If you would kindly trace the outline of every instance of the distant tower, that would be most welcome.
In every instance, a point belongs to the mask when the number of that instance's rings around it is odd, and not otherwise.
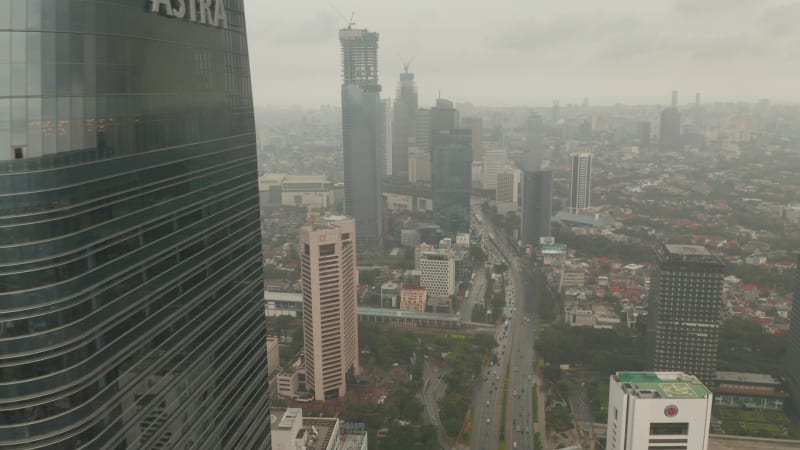
[[[531,112],[528,118],[526,126],[526,145],[528,152],[534,152],[539,153],[543,152],[544,140],[543,121],[541,116],[535,112]]]
[[[552,112],[552,120],[555,124],[556,123],[560,120],[560,105],[558,100],[553,101]]]
[[[472,149],[472,157],[473,161],[480,161],[483,157],[483,119],[480,117],[466,117],[461,119],[461,126],[466,129],[471,129],[472,141],[471,145]]]
[[[436,99],[436,105],[431,109],[429,118],[430,122],[430,131],[435,134],[439,130],[447,130],[459,128],[459,115],[452,102],[442,98]]]
[[[571,155],[571,177],[570,202],[569,204],[570,212],[578,213],[590,207],[591,203],[591,179],[592,153],[576,153]]]
[[[471,133],[469,129],[439,129],[433,131],[431,137],[431,184],[433,196],[433,210],[435,223],[440,227],[446,236],[454,236],[458,233],[469,233],[470,217],[470,198],[472,186],[472,162]]]
[[[383,171],[381,166],[380,125],[380,95],[381,87],[378,81],[378,33],[349,28],[340,30],[339,35],[342,51],[342,111],[345,199],[345,213],[354,217],[360,247],[381,248],[383,233],[383,203],[381,177]]]
[[[797,268],[795,272],[796,279],[794,293],[794,301],[791,316],[791,322],[787,349],[786,366],[787,381],[791,392],[792,398],[796,408],[800,408],[800,252],[797,256]]]
[[[489,190],[496,190],[497,186],[497,176],[508,163],[508,155],[505,149],[492,149],[484,153],[483,161],[482,182],[482,188]]]
[[[534,159],[523,164],[522,183],[522,209],[520,227],[520,237],[523,245],[538,246],[541,238],[551,236],[552,196],[552,171],[544,169]]]
[[[380,150],[382,173],[385,176],[392,176],[394,164],[393,127],[394,123],[392,102],[391,98],[381,100],[380,118],[379,119],[380,132],[379,136],[380,140]]]
[[[695,107],[699,107],[700,105],[701,95],[698,91],[698,93],[696,93],[695,103]]]
[[[359,374],[357,310],[357,291],[356,240],[357,234],[355,222],[351,219],[339,216],[318,219],[314,224],[301,228],[300,239],[302,291],[303,303],[303,328],[306,386],[318,401],[345,396],[347,376]]]
[[[655,250],[655,263],[652,270],[648,320],[648,358],[651,369],[659,371],[680,371],[696,376],[706,384],[712,383],[715,375],[720,326],[722,321],[724,263],[702,246],[663,244]]]
[[[659,149],[665,151],[674,151],[679,150],[683,147],[681,132],[681,115],[677,107],[677,91],[672,91],[672,107],[666,108],[661,112],[659,128]]]
[[[414,74],[409,72],[409,63],[404,66],[404,72],[400,74],[394,105],[392,148],[393,156],[392,160],[393,176],[398,181],[405,182],[409,181],[409,162],[408,147],[415,142],[415,129],[416,115],[418,108],[418,92]]]

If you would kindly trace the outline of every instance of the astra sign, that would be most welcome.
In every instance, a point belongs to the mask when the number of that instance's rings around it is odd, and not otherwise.
[[[227,29],[228,25],[227,14],[222,0],[148,0],[150,7],[150,12],[163,14],[170,17],[189,20],[189,21]]]

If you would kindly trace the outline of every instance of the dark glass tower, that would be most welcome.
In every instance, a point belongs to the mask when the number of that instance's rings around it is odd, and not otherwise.
[[[355,218],[357,245],[369,248],[378,248],[382,247],[383,227],[383,201],[381,180],[380,115],[380,97],[381,87],[378,81],[377,51],[379,34],[365,29],[341,29],[339,35],[342,53],[343,83],[341,88],[342,102],[343,154],[345,189],[345,213]]]
[[[682,146],[681,135],[681,115],[677,108],[671,107],[663,110],[660,117],[659,142],[659,149],[666,151],[671,151],[680,150]]]
[[[651,288],[648,312],[648,354],[650,367],[656,371],[679,371],[696,376],[706,384],[711,384],[714,379],[723,306],[722,302],[724,263],[702,246],[665,244],[656,249],[654,266],[651,277]]]
[[[538,246],[541,238],[551,235],[552,191],[552,170],[542,170],[538,167],[524,170],[522,176],[522,193],[521,238],[523,245]]]
[[[186,1],[41,0],[37,1],[0,1],[0,448],[96,449],[147,448],[269,449],[270,437],[262,289],[256,151],[243,0],[218,1],[205,7]]]
[[[797,259],[796,279],[794,293],[795,298],[792,310],[786,364],[786,379],[791,391],[793,401],[796,408],[800,408],[800,252]]]
[[[433,197],[433,210],[435,222],[442,230],[446,236],[469,232],[470,216],[471,172],[472,160],[471,133],[469,129],[434,130],[431,136],[431,174]]]

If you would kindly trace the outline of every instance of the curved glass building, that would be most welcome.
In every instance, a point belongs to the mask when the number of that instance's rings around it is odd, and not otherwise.
[[[243,0],[0,0],[0,449],[146,448],[267,449],[270,445],[255,137]]]

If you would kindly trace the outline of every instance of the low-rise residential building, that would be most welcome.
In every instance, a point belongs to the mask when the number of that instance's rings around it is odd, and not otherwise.
[[[427,304],[427,295],[426,290],[424,287],[417,285],[409,285],[402,288],[400,294],[400,309],[404,310],[420,312],[424,312]]]

